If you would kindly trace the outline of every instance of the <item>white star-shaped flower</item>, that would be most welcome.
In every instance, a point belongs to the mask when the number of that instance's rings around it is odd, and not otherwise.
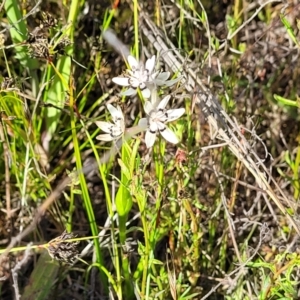
[[[165,125],[167,123],[175,120],[181,117],[185,113],[185,109],[183,108],[166,110],[165,108],[167,105],[171,97],[170,94],[162,99],[162,101],[154,103],[149,101],[145,101],[144,109],[147,115],[147,118],[143,118],[140,120],[138,125],[143,128],[147,126],[147,131],[145,136],[145,140],[147,148],[152,147],[155,141],[156,135],[158,131],[162,135],[164,139],[171,143],[175,144],[179,142],[177,137],[174,132]]]
[[[128,87],[130,88],[120,94],[124,96],[136,95],[138,87],[140,89],[144,98],[150,98],[151,93],[150,88],[154,86],[162,86],[164,85],[169,86],[179,81],[180,77],[174,80],[167,80],[171,74],[168,72],[160,72],[154,70],[155,64],[155,55],[146,61],[145,65],[137,61],[133,56],[129,55],[128,58],[128,63],[130,67],[130,70],[127,70],[127,74],[123,77],[115,77],[111,80],[115,83],[122,86]]]
[[[123,113],[120,107],[118,105],[116,109],[113,105],[107,103],[107,108],[111,114],[113,123],[101,121],[97,121],[95,122],[98,127],[103,131],[107,133],[106,134],[102,134],[97,136],[96,139],[104,141],[109,141],[118,140],[124,133],[125,129],[125,125]]]

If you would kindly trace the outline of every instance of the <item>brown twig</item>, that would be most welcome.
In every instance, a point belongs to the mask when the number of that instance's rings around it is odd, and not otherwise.
[[[4,117],[3,112],[0,112],[0,116],[1,120],[0,125],[0,138],[3,146],[3,150],[5,169],[5,191],[6,199],[5,197],[6,205],[6,213],[8,222],[10,222],[11,214],[12,216],[11,207],[11,203],[10,184],[10,170],[9,172],[10,158],[9,149],[7,143],[4,132],[4,128],[5,124],[3,122]]]

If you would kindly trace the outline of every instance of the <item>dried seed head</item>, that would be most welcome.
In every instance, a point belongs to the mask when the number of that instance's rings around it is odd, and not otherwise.
[[[44,12],[40,13],[42,14],[42,20],[40,26],[40,27],[47,28],[55,27],[56,26],[58,22],[57,19],[56,19],[48,12]]]
[[[72,239],[78,235],[75,235],[75,234],[64,231],[60,236],[52,240],[48,243],[48,247],[47,249],[49,254],[52,258],[61,262],[64,262],[68,264],[72,264],[74,263],[77,256],[78,256],[79,252],[77,248],[79,241],[77,241],[71,242],[66,240]]]
[[[31,44],[32,43],[38,42],[39,40],[43,40],[43,39],[47,40],[48,36],[48,32],[45,29],[38,26],[39,27],[35,27],[33,31],[29,33],[27,40],[27,42]]]
[[[9,77],[4,77],[2,82],[1,83],[1,90],[5,90],[9,88],[14,88],[15,86],[15,80],[13,78]]]
[[[57,44],[55,47],[55,51],[56,51],[60,54],[64,54],[64,52],[65,48],[71,44],[72,44],[71,40],[67,37],[63,37]]]
[[[29,48],[30,56],[34,58],[44,59],[49,60],[53,59],[52,58],[49,51],[49,47],[47,39],[39,39],[35,42],[30,44]]]

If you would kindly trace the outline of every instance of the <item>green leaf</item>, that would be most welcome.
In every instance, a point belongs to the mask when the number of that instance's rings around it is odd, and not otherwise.
[[[298,41],[295,33],[294,30],[291,25],[287,19],[288,18],[285,18],[284,14],[280,14],[280,17],[281,21],[286,29],[288,34],[294,43],[299,47],[300,47],[300,45]]]
[[[132,205],[132,198],[126,186],[121,185],[117,193],[116,198],[116,207],[117,211],[120,216],[124,216],[128,214],[131,209]]]
[[[26,39],[27,35],[27,30],[26,25],[24,20],[21,20],[22,16],[18,1],[14,0],[5,0],[5,9],[10,22],[15,25],[10,29],[10,34],[13,41],[16,44],[20,43]],[[16,57],[20,62],[23,66],[27,67],[32,70],[38,68],[38,60],[30,58],[27,51],[27,47],[21,46],[17,46],[19,47],[15,47]]]
[[[288,99],[287,99],[275,94],[273,95],[275,100],[276,100],[280,103],[284,105],[296,107],[298,107],[299,109],[300,105],[300,99],[294,100],[296,101]]]
[[[35,267],[33,271],[30,276],[28,283],[24,290],[21,300],[30,300],[34,299],[37,300],[50,299],[50,294],[53,287],[57,279],[57,275],[59,270],[59,265],[57,261],[52,260],[47,251],[44,251],[39,258]]]
[[[121,159],[118,159],[118,162],[121,168],[121,171],[128,181],[129,179],[130,181],[131,177],[130,172],[128,168],[125,164]]]

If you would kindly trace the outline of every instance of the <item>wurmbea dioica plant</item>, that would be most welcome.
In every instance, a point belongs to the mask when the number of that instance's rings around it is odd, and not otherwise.
[[[110,104],[107,104],[107,108],[111,114],[112,118],[114,124],[110,123],[111,122],[96,121],[96,125],[103,131],[107,133],[106,134],[102,134],[96,137],[98,140],[107,141],[118,140],[124,133],[125,129],[125,125],[123,113],[120,107],[118,105],[117,108],[116,108]]]
[[[173,131],[166,126],[166,123],[173,121],[179,118],[184,114],[185,110],[184,108],[174,109],[165,109],[171,97],[169,94],[160,101],[157,94],[157,86],[170,86],[179,81],[180,77],[174,80],[166,80],[170,77],[170,72],[163,72],[155,71],[155,55],[146,61],[145,65],[137,61],[133,56],[129,55],[128,58],[128,62],[131,70],[127,70],[125,77],[116,77],[111,80],[116,83],[122,86],[127,86],[131,87],[121,94],[127,96],[136,95],[138,87],[140,89],[144,98],[151,98],[150,101],[146,101],[144,105],[144,109],[147,116],[139,121],[137,128],[136,130],[127,129],[127,131],[131,131],[135,133],[146,130],[145,141],[147,148],[152,147],[155,142],[156,134],[160,133],[164,139],[171,143],[175,144],[179,142],[178,138]],[[100,121],[96,121],[96,125],[102,130],[107,133],[97,136],[98,140],[108,141],[119,140],[124,134],[126,132],[123,112],[119,106],[116,108],[109,103],[107,107],[112,117],[113,123]]]
[[[145,136],[145,140],[147,148],[152,147],[155,141],[156,135],[158,131],[169,143],[177,144],[179,141],[177,137],[174,132],[165,125],[167,123],[175,120],[179,118],[184,114],[185,110],[184,108],[175,109],[167,110],[165,108],[169,101],[172,96],[169,95],[165,97],[160,102],[153,104],[148,101],[145,102],[144,109],[147,115],[147,118],[142,118],[139,122],[139,126],[143,127],[147,127],[147,131]]]
[[[165,85],[168,86],[172,85],[178,81],[178,79],[174,80],[167,80],[171,74],[168,72],[163,72],[155,71],[155,55],[146,61],[145,65],[137,61],[133,56],[129,55],[128,58],[128,63],[130,67],[130,70],[127,70],[127,74],[124,75],[124,77],[115,77],[111,80],[115,83],[122,86],[128,87],[130,88],[120,94],[124,96],[136,95],[138,87],[140,89],[144,98],[150,98],[151,92],[150,90],[155,86],[161,86]]]

